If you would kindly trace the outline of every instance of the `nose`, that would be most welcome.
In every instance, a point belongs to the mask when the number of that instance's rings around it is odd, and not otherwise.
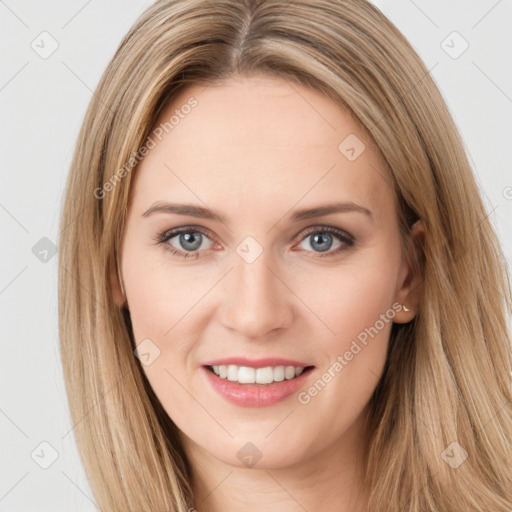
[[[291,323],[293,316],[293,307],[292,300],[293,294],[287,286],[285,277],[273,265],[268,251],[264,251],[255,261],[249,263],[235,254],[234,266],[224,281],[222,292],[222,304],[220,308],[221,322],[225,327],[235,331],[247,338],[253,339],[262,338],[274,331],[285,328]]]

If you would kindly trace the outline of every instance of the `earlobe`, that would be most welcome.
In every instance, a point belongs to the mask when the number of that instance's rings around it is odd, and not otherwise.
[[[403,277],[399,283],[399,287],[396,296],[396,301],[401,305],[401,309],[396,313],[394,321],[397,323],[407,323],[413,320],[418,311],[422,284],[423,280],[423,248],[425,233],[425,227],[422,221],[418,220],[411,226],[410,233],[410,237],[407,245],[408,249],[408,253],[404,261],[404,270],[402,273]]]

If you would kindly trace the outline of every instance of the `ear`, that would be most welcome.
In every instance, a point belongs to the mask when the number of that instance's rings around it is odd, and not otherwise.
[[[421,286],[423,281],[423,247],[425,235],[425,227],[422,221],[418,219],[410,229],[408,244],[405,245],[408,247],[408,254],[405,253],[400,270],[395,300],[403,307],[396,314],[394,318],[394,323],[408,323],[415,317],[418,310],[421,290]]]
[[[116,305],[120,307],[124,307],[126,305],[126,301],[123,289],[119,280],[120,278],[117,271],[117,266],[114,260],[112,258],[109,265],[109,280],[113,299]]]

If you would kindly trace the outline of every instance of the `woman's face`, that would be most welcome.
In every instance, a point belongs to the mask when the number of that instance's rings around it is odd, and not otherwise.
[[[189,86],[162,112],[149,141],[146,155],[136,171],[122,248],[121,270],[139,356],[150,384],[170,417],[179,428],[185,446],[233,466],[286,467],[334,449],[348,456],[360,446],[363,419],[369,401],[383,370],[392,322],[409,322],[414,315],[410,270],[402,256],[394,195],[380,157],[353,118],[320,93],[275,77],[234,78],[220,85]],[[296,380],[289,377],[300,372],[286,366],[305,368]],[[119,288],[114,282],[114,295],[120,301]],[[221,376],[214,375],[209,366],[213,364]],[[237,383],[258,378],[261,383]],[[412,311],[400,310],[403,303]]]

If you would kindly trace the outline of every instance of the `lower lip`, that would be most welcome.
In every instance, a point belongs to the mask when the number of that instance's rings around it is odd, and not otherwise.
[[[202,366],[202,368],[214,389],[223,397],[233,404],[244,407],[264,407],[273,405],[285,399],[299,390],[304,384],[314,370],[314,368],[304,372],[299,376],[292,379],[270,384],[242,384],[219,377],[208,368]]]

